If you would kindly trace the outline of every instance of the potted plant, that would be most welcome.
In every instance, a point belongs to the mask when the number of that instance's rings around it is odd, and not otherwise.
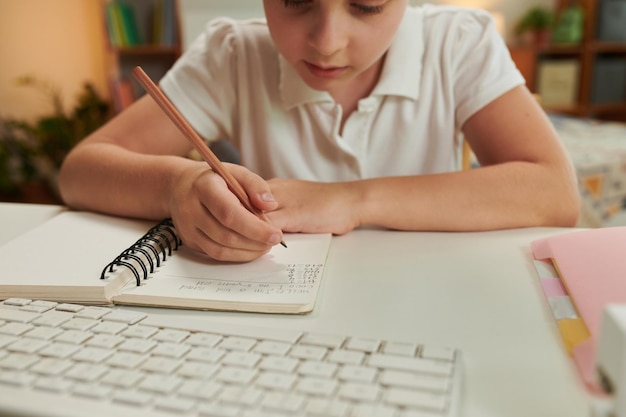
[[[549,45],[554,21],[554,13],[548,8],[538,6],[530,9],[524,14],[518,23],[515,28],[515,33],[524,41],[538,47],[544,47]]]
[[[38,118],[33,122],[14,119],[0,119],[0,193],[12,200],[30,192],[25,187],[34,186],[42,189],[42,182],[49,190],[50,199],[59,201],[56,180],[59,169],[67,153],[81,140],[106,122],[110,116],[110,105],[99,96],[91,83],[85,83],[77,100],[76,106],[69,112],[64,112],[59,89],[32,76],[24,76],[17,79],[18,85],[36,88],[50,99],[52,106],[52,113]]]

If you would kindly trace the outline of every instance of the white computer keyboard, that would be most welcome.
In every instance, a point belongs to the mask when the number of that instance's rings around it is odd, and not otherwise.
[[[57,416],[157,416],[161,415],[227,417],[236,416],[413,417],[458,415],[460,406],[461,356],[459,350],[366,338],[311,333],[274,328],[242,327],[202,320],[182,320],[168,315],[146,314],[130,309],[84,306],[13,298],[0,303],[0,415]]]

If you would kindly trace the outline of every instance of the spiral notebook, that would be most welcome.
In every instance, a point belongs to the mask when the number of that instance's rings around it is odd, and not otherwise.
[[[0,247],[0,299],[15,297],[99,305],[118,304],[197,309],[300,314],[312,311],[319,289],[331,240],[331,234],[285,234],[288,248],[277,246],[257,260],[246,263],[232,263],[218,262],[192,250],[181,243],[171,222],[154,222],[108,216],[89,212],[66,211]]]

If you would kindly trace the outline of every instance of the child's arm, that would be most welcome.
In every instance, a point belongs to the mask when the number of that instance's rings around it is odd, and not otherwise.
[[[62,197],[69,206],[124,216],[152,219],[172,218],[185,244],[208,254],[214,258],[241,261],[257,258],[282,239],[281,229],[262,221],[243,207],[236,197],[227,188],[221,177],[211,171],[206,163],[183,158],[190,150],[189,143],[151,98],[146,96],[75,147],[65,160],[59,178],[59,185]],[[230,165],[231,172],[245,187],[255,205],[264,210],[273,210],[276,206],[266,182],[243,167]]]
[[[503,95],[470,118],[464,127],[464,133],[481,164],[481,168],[435,175],[379,178],[370,180],[329,184],[282,180],[270,180],[273,193],[279,203],[279,208],[268,215],[273,223],[287,231],[344,233],[361,224],[369,224],[404,230],[437,230],[458,231],[483,230],[532,226],[571,226],[575,224],[579,213],[579,199],[574,171],[565,152],[545,115],[525,87],[518,87]]]

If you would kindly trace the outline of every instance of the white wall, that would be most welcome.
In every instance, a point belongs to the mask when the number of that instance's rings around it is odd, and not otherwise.
[[[262,0],[180,0],[183,25],[183,36],[185,45],[189,44],[202,30],[207,21],[216,17],[225,16],[236,18],[247,18],[263,16]],[[476,7],[485,9],[495,12],[501,13],[505,21],[505,37],[511,41],[513,28],[521,15],[531,7],[537,5],[552,7],[556,4],[555,0],[434,0],[430,1],[416,0],[410,0],[411,4],[422,4],[426,3],[441,4],[449,4],[466,7]]]

